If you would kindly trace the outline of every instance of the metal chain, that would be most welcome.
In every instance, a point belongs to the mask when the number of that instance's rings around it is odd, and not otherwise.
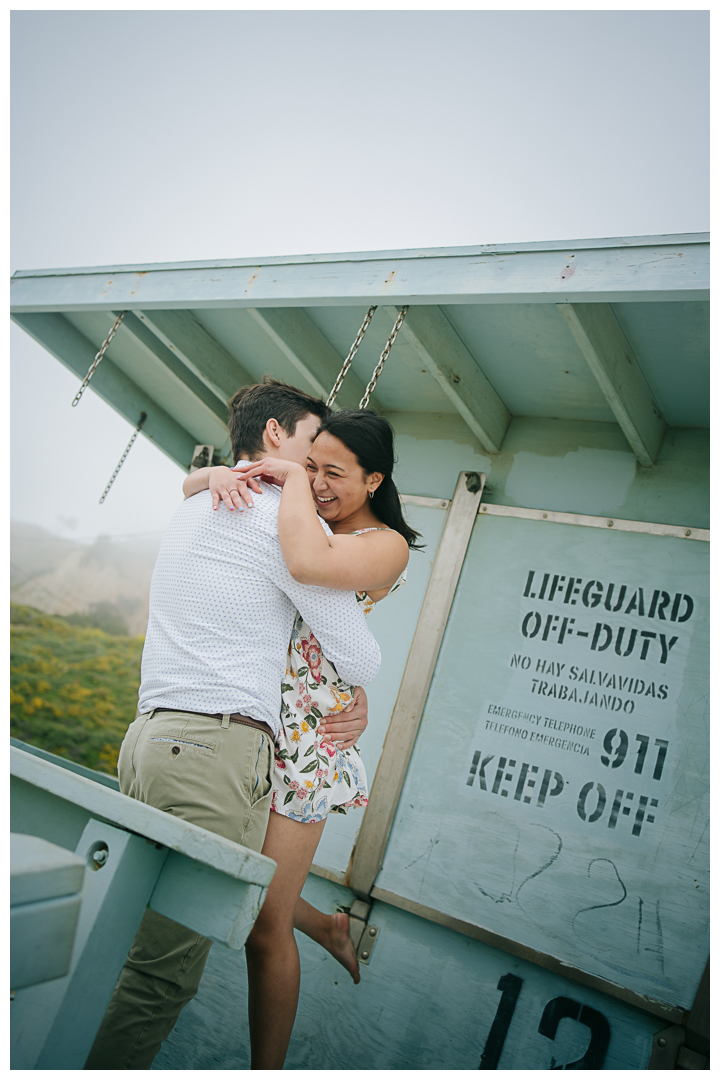
[[[326,403],[329,407],[333,404],[362,341],[366,331],[374,314],[378,306],[371,306],[366,314],[355,340],[345,361],[338,376]]]
[[[360,409],[367,407],[370,395],[374,390],[385,363],[409,308],[409,304],[402,307],[393,327],[390,335],[362,399],[358,407]]]
[[[91,365],[72,403],[72,407],[77,406],[90,380],[96,371],[97,367],[127,312],[122,310],[116,319],[109,333],[102,344]]]
[[[99,501],[100,505],[103,503],[119,472],[147,417],[147,413],[141,412],[140,419],[135,431],[131,438],[110,479]]]

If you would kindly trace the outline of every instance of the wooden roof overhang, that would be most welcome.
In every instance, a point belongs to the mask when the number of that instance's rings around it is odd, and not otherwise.
[[[411,306],[371,404],[378,412],[455,413],[474,433],[488,454],[498,452],[512,417],[539,417],[619,423],[642,466],[654,464],[666,427],[709,427],[709,238],[707,233],[614,239],[51,270],[17,271],[11,279],[12,319],[81,379],[120,310],[128,313],[90,385],[134,426],[145,411],[144,433],[182,467],[189,468],[194,445],[212,443],[223,456],[229,453],[226,425],[228,399],[238,387],[268,372],[326,398],[369,305],[379,306],[336,403],[340,407],[357,406],[401,305]]]

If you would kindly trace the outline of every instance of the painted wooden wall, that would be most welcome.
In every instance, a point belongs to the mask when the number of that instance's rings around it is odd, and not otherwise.
[[[512,939],[657,1000],[690,1009],[709,953],[708,808],[709,784],[707,746],[709,724],[708,647],[708,543],[509,518],[486,517],[475,526],[377,887]]]
[[[479,1069],[484,1051],[487,1069],[547,1069],[582,1060],[593,1041],[590,1069],[645,1069],[654,1033],[666,1025],[628,1005],[397,908],[376,901],[371,916],[380,933],[369,966],[361,965],[361,984],[354,986],[348,974],[315,944],[298,934],[303,975],[298,1013],[285,1069],[320,1070],[392,1069]],[[245,955],[213,948],[197,998],[185,1009],[177,1026],[152,1067],[167,1070],[249,1068]],[[353,894],[341,886],[311,876],[302,895],[324,910],[351,903]],[[537,1030],[563,997],[584,1008],[592,1028],[566,1017],[559,1022],[555,1040]],[[504,991],[517,996],[516,1006],[506,1030],[498,1024],[488,1048],[488,1041]]]
[[[552,525],[494,519],[477,522],[379,883],[392,893],[493,929],[659,999],[689,1005],[707,954],[703,930],[707,909],[702,766],[706,719],[702,678],[706,632],[705,544]],[[287,1068],[477,1068],[485,1052],[485,1067],[545,1069],[586,1058],[583,1067],[641,1069],[647,1066],[652,1034],[667,1024],[621,1001],[378,900],[371,919],[382,931],[359,988],[311,942],[301,941],[304,985]],[[525,669],[510,666],[515,654],[556,661],[521,639],[528,571],[574,573],[574,561],[593,578],[689,594],[698,604],[685,622],[667,683],[685,706],[672,710],[658,697],[621,723],[598,724],[586,756],[538,743],[531,765],[562,773],[571,799],[539,808],[466,784],[477,749],[509,758],[499,733],[485,728],[487,706],[518,694],[531,697]],[[487,472],[490,503],[707,528],[708,524],[707,430],[669,430],[655,468],[642,469],[615,424],[527,419],[513,419],[501,454],[486,456],[461,422],[447,415],[393,414],[399,458],[397,484],[404,493],[449,498],[461,469]],[[214,949],[197,1000],[189,1006],[154,1067],[167,1069],[248,1067],[243,959]],[[363,739],[370,775],[377,763],[445,512],[414,507],[410,517],[429,539],[427,553],[412,555],[407,588],[373,612],[373,628],[384,652],[384,670],[370,690],[371,726]],[[326,910],[352,899],[341,882],[362,817],[356,813],[330,820],[304,895]],[[648,737],[647,769],[656,769],[657,738],[668,742],[667,769],[655,783],[665,800],[654,824],[645,819],[638,837],[622,807],[636,761]],[[587,781],[624,792],[614,831],[597,818],[586,794],[586,820],[577,814],[579,795]],[[569,831],[566,865],[537,839]],[[502,995],[517,1001],[505,1038],[495,1020]],[[532,858],[540,850],[560,873],[538,877]],[[623,909],[615,867],[622,863],[628,900]],[[436,838],[437,866],[424,848]],[[623,730],[631,747],[618,762]],[[603,911],[581,916],[599,897]],[[519,836],[525,846],[509,866]],[[681,806],[685,779],[691,806]],[[484,899],[476,885],[489,882]],[[517,886],[537,874],[521,893]],[[571,913],[565,898],[578,900]]]

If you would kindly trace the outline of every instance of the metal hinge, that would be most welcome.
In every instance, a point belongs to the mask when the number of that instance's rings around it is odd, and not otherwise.
[[[213,461],[214,446],[210,444],[199,444],[194,447],[192,460],[189,471],[192,472],[198,469],[212,465]]]
[[[368,964],[376,941],[379,934],[379,929],[368,922],[372,904],[355,898],[350,908],[345,907],[339,908],[349,914],[350,930],[350,936],[354,946],[358,960],[362,963]]]
[[[705,1070],[709,1069],[709,1058],[691,1049],[685,1045],[687,1030],[683,1025],[672,1025],[656,1033],[653,1039],[651,1055],[647,1068],[651,1070],[667,1070],[684,1069]]]

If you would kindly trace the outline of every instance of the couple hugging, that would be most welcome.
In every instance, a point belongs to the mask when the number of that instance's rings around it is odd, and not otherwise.
[[[367,725],[367,704],[362,687],[377,675],[381,652],[363,617],[403,580],[410,550],[420,537],[405,521],[392,474],[394,459],[392,428],[369,410],[332,414],[325,403],[268,376],[263,383],[239,390],[230,403],[230,433],[236,469],[208,468],[189,474],[182,487],[187,497],[166,531],[153,576],[137,716],[123,742],[117,767],[122,792],[269,856],[278,864],[266,899],[246,944],[252,1069],[282,1069],[298,1004],[300,965],[293,929],[298,928],[328,950],[360,981],[346,914],[324,915],[300,897],[328,814],[367,804],[367,780],[355,742]],[[212,942],[147,909],[85,1067],[89,1069],[147,1069],[197,989]]]

